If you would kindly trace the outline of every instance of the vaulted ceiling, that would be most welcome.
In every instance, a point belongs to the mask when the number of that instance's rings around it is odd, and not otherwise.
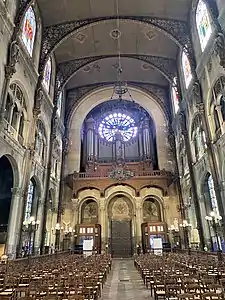
[[[75,25],[76,30],[69,31],[68,36],[62,34],[62,39],[55,48],[54,53],[58,65],[64,73],[69,70],[67,89],[72,89],[80,86],[104,82],[112,82],[116,80],[116,69],[118,65],[118,39],[120,44],[119,49],[122,57],[121,60],[123,72],[122,79],[128,81],[153,84],[164,87],[168,86],[168,77],[171,79],[176,68],[176,62],[180,42],[185,43],[184,32],[188,33],[187,22],[191,8],[192,0],[81,0],[37,0],[43,23],[47,30],[55,29],[64,32],[64,24],[68,28],[79,21],[81,22],[80,26]],[[116,17],[118,13],[120,17],[119,23]],[[74,68],[74,64],[80,66]],[[86,58],[92,58],[90,61]]]

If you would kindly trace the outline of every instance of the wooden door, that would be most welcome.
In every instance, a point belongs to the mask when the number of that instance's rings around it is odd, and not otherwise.
[[[111,223],[111,251],[112,257],[121,257],[125,258],[133,256],[132,255],[132,238],[131,221],[121,220],[112,220]]]

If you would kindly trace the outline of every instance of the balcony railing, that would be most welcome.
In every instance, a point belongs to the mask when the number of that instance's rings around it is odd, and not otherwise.
[[[132,172],[134,173],[134,177],[172,177],[172,173],[165,170],[155,170],[151,171],[142,171]],[[74,179],[87,179],[94,178],[108,178],[109,176],[110,175],[106,172],[94,172],[92,173],[78,172],[73,173]]]

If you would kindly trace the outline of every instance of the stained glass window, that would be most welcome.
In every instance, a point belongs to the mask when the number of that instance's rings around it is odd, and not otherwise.
[[[32,210],[32,206],[35,193],[35,183],[33,179],[31,179],[29,184],[27,198],[25,213],[25,216],[24,221],[28,222],[31,216]]]
[[[173,103],[174,110],[175,114],[178,112],[179,108],[179,100],[177,88],[177,78],[175,77],[173,81],[172,91],[171,91]]]
[[[31,6],[27,9],[27,10],[25,14],[23,25],[22,34],[22,38],[24,45],[25,43],[26,48],[30,55],[31,56],[32,56],[34,43],[36,31],[36,20],[34,12]]]
[[[190,84],[192,79],[192,75],[190,62],[186,53],[184,52],[186,51],[183,51],[182,56],[182,65],[184,77],[186,89],[188,88]]]
[[[137,128],[134,120],[129,116],[125,114],[119,113],[112,113],[105,117],[101,122],[98,129],[100,136],[110,142],[112,142],[115,137],[115,135],[119,133],[122,137],[123,141],[128,141],[137,135]]]
[[[212,27],[210,21],[209,15],[206,4],[205,4],[203,0],[199,0],[199,1],[196,13],[196,23],[200,41],[202,51],[204,51],[205,48],[209,40],[212,33]]]
[[[51,75],[52,64],[51,63],[51,58],[49,58],[47,62],[44,70],[43,83],[47,91],[49,92],[50,87]]]
[[[60,118],[61,115],[61,111],[62,99],[62,91],[59,95],[58,99],[57,108],[57,112]]]
[[[218,204],[217,205],[217,200],[215,192],[214,182],[211,174],[208,178],[207,185],[208,183],[208,187],[210,198],[212,210],[219,215]]]

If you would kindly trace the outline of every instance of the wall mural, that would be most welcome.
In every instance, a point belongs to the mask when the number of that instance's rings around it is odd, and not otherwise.
[[[145,222],[154,222],[161,221],[160,211],[159,204],[154,199],[151,199],[144,201],[143,208],[143,218]]]
[[[82,212],[81,223],[90,224],[97,224],[98,222],[98,206],[96,202],[92,200],[87,200],[82,206]]]

